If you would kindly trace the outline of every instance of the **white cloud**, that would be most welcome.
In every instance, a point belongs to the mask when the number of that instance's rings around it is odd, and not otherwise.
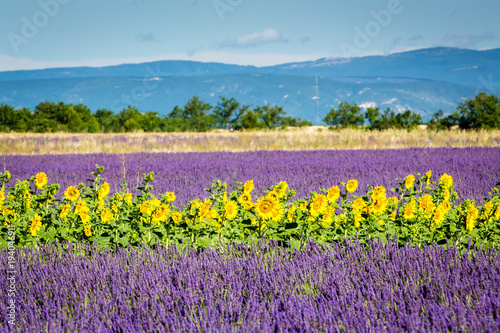
[[[224,41],[219,44],[219,48],[228,48],[226,47],[243,48],[254,47],[269,43],[284,42],[286,41],[282,37],[281,32],[276,29],[272,28],[268,28],[261,31],[253,33],[240,36],[236,39],[229,39]]]

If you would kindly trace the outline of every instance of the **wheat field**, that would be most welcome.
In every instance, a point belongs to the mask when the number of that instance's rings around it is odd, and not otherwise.
[[[0,133],[0,155],[17,155],[109,153],[158,152],[246,151],[263,150],[324,150],[347,149],[383,149],[421,147],[491,147],[500,146],[500,130],[484,131],[463,131],[459,130],[431,131],[426,129],[373,131],[354,129],[331,130],[323,126],[292,128],[283,130],[234,132],[221,130],[203,133],[114,133],[110,134],[34,133]]]

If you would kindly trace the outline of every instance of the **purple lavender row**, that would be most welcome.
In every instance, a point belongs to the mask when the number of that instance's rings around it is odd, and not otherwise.
[[[16,303],[16,322],[21,332],[112,332],[121,331],[218,332],[242,331],[249,332],[313,332],[380,332],[483,332],[500,330],[500,256],[499,251],[477,252],[472,259],[452,248],[447,251],[437,246],[421,249],[408,246],[400,248],[390,241],[386,246],[373,242],[368,246],[338,244],[329,247],[309,243],[305,251],[288,252],[282,248],[263,243],[255,247],[233,246],[222,252],[214,250],[179,252],[176,247],[134,250],[120,249],[117,254],[90,252],[84,257],[74,255],[71,250],[59,254],[57,248],[24,249],[17,252]],[[0,311],[0,332],[10,332],[6,311]],[[1,303],[7,304],[7,281],[0,279]],[[7,262],[6,251],[0,251],[1,263]]]
[[[185,204],[191,199],[207,196],[204,189],[209,187],[211,180],[220,180],[230,185],[236,176],[237,181],[254,180],[256,187],[256,195],[262,194],[263,190],[277,182],[286,180],[291,188],[296,190],[298,198],[308,196],[310,191],[317,191],[321,187],[327,188],[339,182],[354,179],[359,181],[360,191],[365,191],[367,185],[382,185],[388,188],[395,187],[397,178],[403,178],[412,173],[424,173],[431,169],[433,173],[432,180],[437,181],[442,173],[449,173],[454,179],[455,190],[459,193],[459,201],[473,199],[480,203],[494,185],[500,181],[500,148],[426,148],[379,150],[296,151],[262,151],[235,153],[223,152],[201,153],[143,153],[123,154],[53,155],[25,156],[4,156],[5,168],[10,171],[14,179],[26,179],[42,171],[48,175],[50,182],[59,182],[63,191],[67,186],[86,181],[95,169],[95,164],[103,165],[105,169],[102,175],[111,185],[111,191],[119,191],[124,169],[129,190],[137,185],[140,173],[156,172],[155,181],[156,193],[175,192],[178,199],[177,204]]]

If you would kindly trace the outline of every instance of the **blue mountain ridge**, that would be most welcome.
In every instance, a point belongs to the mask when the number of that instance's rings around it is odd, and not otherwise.
[[[283,107],[287,114],[320,124],[326,113],[343,101],[355,102],[364,107],[377,106],[383,109],[389,107],[400,113],[408,108],[427,119],[440,108],[447,114],[453,112],[458,104],[482,91],[492,94],[500,94],[500,49],[479,51],[453,48],[430,48],[379,56],[369,56],[353,58],[326,58],[310,61],[261,67],[174,60],[100,67],[54,68],[49,69],[0,72],[0,102],[17,107],[33,108],[42,101],[62,102],[75,104],[82,103],[94,111],[104,108],[117,112],[130,105],[136,106],[140,112],[156,111],[165,116],[176,105],[182,106],[194,95],[215,106],[220,96],[233,97],[241,103],[253,105],[276,104]]]

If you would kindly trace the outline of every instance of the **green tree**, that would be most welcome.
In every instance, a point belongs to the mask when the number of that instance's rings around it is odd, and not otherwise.
[[[119,131],[118,121],[117,120],[113,111],[105,109],[100,109],[96,111],[95,117],[99,125],[100,131],[103,132],[112,132]]]
[[[241,124],[243,129],[255,129],[263,127],[259,121],[259,117],[253,110],[249,110],[243,115]]]
[[[256,107],[254,111],[258,116],[263,126],[269,129],[273,129],[282,125],[282,116],[286,114],[280,106],[274,105],[273,107],[269,104],[262,107]]]
[[[140,125],[145,132],[156,132],[160,131],[161,118],[159,116],[158,112],[150,111],[148,111],[142,116]]]
[[[407,110],[403,113],[398,113],[395,118],[396,126],[398,128],[406,129],[410,130],[415,128],[422,123],[422,118],[420,114],[412,112],[413,111]]]
[[[500,99],[495,95],[487,95],[485,92],[481,92],[472,99],[470,98],[457,106],[457,112],[460,114],[459,123],[460,128],[465,129],[481,129],[479,128],[489,129],[500,128]]]
[[[366,110],[365,114],[365,118],[368,120],[370,129],[381,129],[382,116],[379,108],[378,107],[372,108],[371,107]]]
[[[326,124],[330,126],[353,127],[357,127],[363,125],[364,121],[361,111],[360,107],[355,103],[352,105],[344,101],[339,104],[338,110],[333,109],[327,114],[323,120]]]
[[[208,130],[213,127],[214,121],[213,116],[207,113],[212,109],[211,105],[200,100],[198,96],[194,95],[182,109],[176,106],[169,114],[166,118],[169,118],[169,127],[178,126],[174,130],[203,132]]]
[[[233,98],[227,99],[221,96],[219,101],[213,112],[214,119],[214,123],[215,127],[219,128],[228,129],[234,129],[238,123],[241,117],[244,112],[245,108],[240,107],[240,103]]]
[[[142,121],[142,115],[134,106],[130,106],[126,109],[123,109],[116,117],[120,131],[125,132],[129,132],[141,130],[142,128],[140,124]]]

